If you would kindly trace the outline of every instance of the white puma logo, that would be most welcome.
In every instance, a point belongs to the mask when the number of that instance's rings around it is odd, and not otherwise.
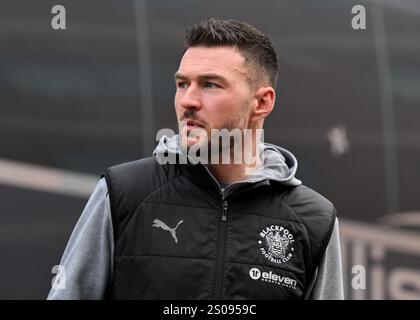
[[[165,223],[158,219],[154,219],[153,222],[153,227],[157,227],[161,228],[170,232],[176,243],[178,242],[175,231],[182,222],[183,224],[183,220],[180,220],[177,224],[175,228],[171,228],[165,224]]]

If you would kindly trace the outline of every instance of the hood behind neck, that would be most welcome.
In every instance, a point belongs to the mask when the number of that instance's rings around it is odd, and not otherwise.
[[[263,159],[262,165],[255,172],[242,182],[256,182],[268,179],[269,180],[273,180],[289,186],[297,186],[303,183],[295,177],[298,165],[297,160],[291,152],[281,147],[271,144],[261,142],[259,146],[261,159]],[[159,163],[163,163],[168,158],[168,154],[177,154],[186,157],[187,156],[180,147],[179,140],[179,134],[177,134],[170,138],[165,135],[159,141],[153,153]]]

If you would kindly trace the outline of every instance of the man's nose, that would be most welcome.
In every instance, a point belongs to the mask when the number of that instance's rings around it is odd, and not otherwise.
[[[181,106],[186,109],[192,109],[190,108],[199,109],[201,108],[201,100],[199,92],[199,88],[193,85],[192,85],[188,87],[188,88],[184,93],[180,101]]]

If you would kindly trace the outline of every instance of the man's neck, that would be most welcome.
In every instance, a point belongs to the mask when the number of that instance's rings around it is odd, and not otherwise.
[[[223,153],[219,155],[219,163],[213,164],[211,163],[207,165],[210,171],[218,181],[229,184],[245,180],[257,170],[261,165],[260,153],[259,146],[260,146],[259,142],[262,134],[257,129],[262,129],[262,122],[250,128],[252,131],[251,140],[249,141],[243,138],[244,143],[248,143],[250,149],[243,147],[241,151],[242,159],[240,164],[234,164],[235,156],[235,151],[238,152],[234,148],[230,150],[230,157],[227,164],[222,164]],[[251,162],[251,164],[247,164],[246,162]]]
[[[256,161],[254,164],[248,165],[244,163],[242,164],[208,164],[207,166],[216,179],[221,182],[229,184],[245,180],[260,167],[261,163],[259,157],[256,157]]]

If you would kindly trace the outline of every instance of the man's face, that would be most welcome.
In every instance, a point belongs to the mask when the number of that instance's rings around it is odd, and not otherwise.
[[[189,48],[185,53],[180,63],[179,69],[175,75],[176,87],[175,106],[181,139],[188,144],[183,147],[189,147],[201,139],[187,137],[191,130],[204,129],[210,139],[211,129],[243,129],[248,128],[250,111],[254,100],[252,87],[249,82],[249,70],[245,63],[245,59],[235,47],[205,47],[201,46]]]

